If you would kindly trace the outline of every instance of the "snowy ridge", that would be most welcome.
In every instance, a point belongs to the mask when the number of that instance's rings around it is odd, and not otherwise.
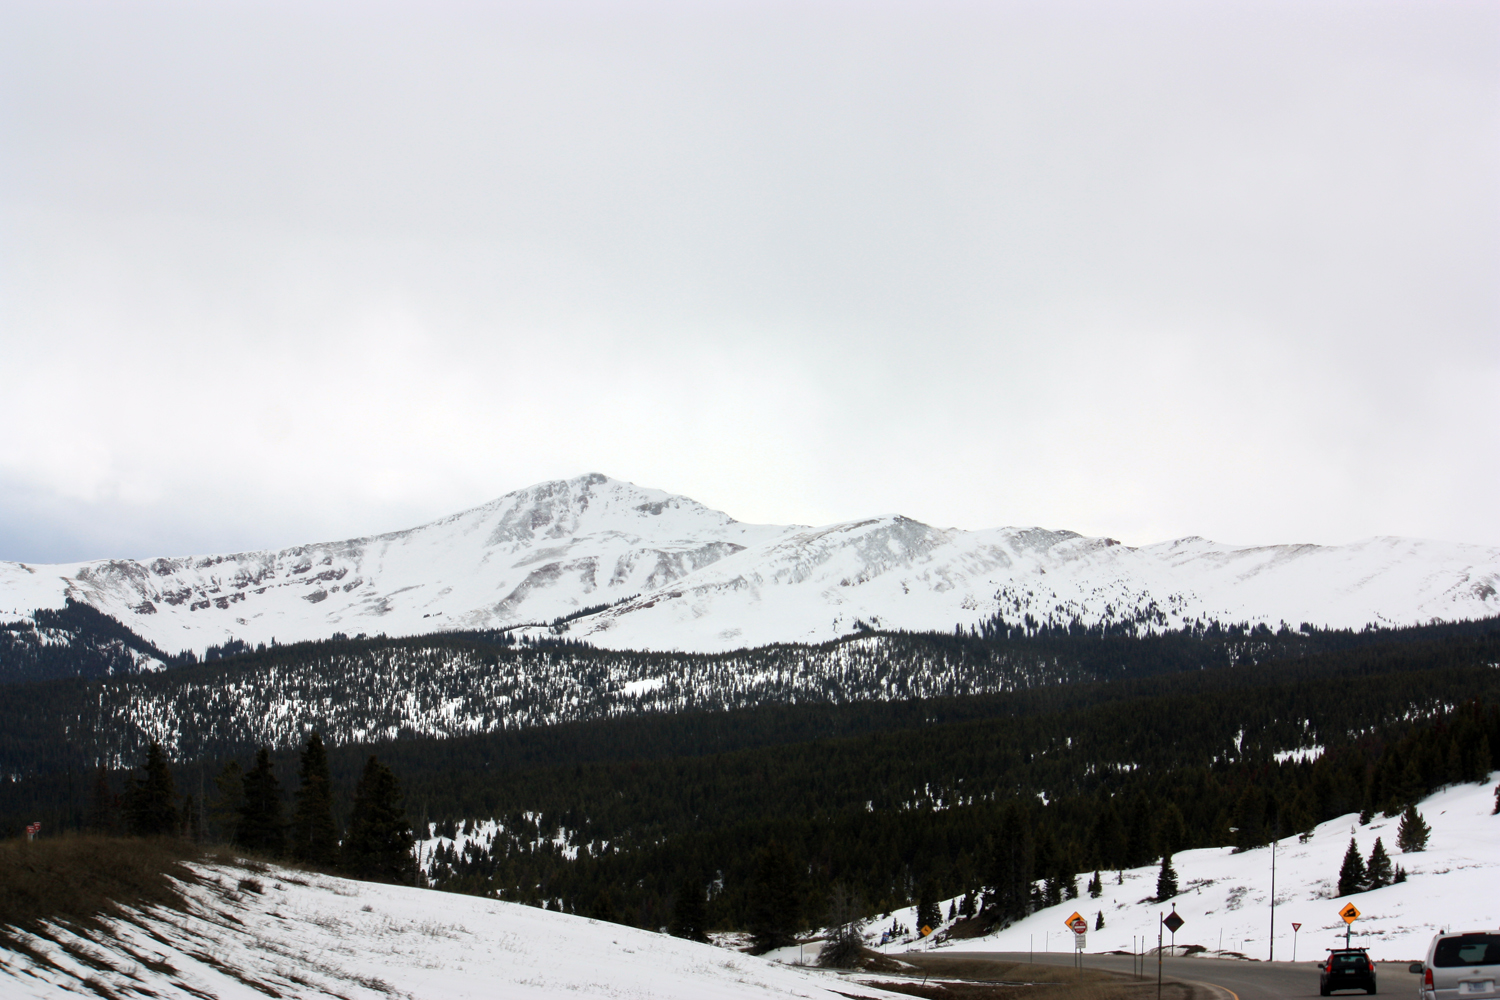
[[[1346,627],[1482,618],[1500,611],[1500,548],[1397,538],[1376,538],[1345,546],[1229,546],[1194,537],[1135,548],[1106,539],[1038,528],[940,529],[895,514],[821,527],[747,525],[689,499],[593,474],[516,491],[482,506],[403,532],[261,552],[148,560],[109,560],[53,566],[0,563],[0,619],[16,619],[74,598],[115,617],[164,650],[201,649],[235,639],[255,643],[325,638],[335,633],[400,635],[538,625],[604,604],[608,609],[573,621],[570,636],[611,648],[715,652],[779,642],[822,642],[855,632],[860,622],[885,629],[948,630],[1002,614],[1008,620],[1126,622],[1171,629],[1193,620]]]

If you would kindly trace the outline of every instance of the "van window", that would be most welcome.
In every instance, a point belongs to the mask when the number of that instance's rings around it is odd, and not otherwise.
[[[1467,966],[1500,965],[1500,934],[1469,934],[1440,939],[1435,950],[1433,965],[1441,968]]]

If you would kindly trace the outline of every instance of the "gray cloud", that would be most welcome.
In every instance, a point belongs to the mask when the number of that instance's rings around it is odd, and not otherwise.
[[[1038,523],[1144,541],[1196,532],[1229,541],[1340,541],[1379,532],[1500,542],[1492,511],[1500,449],[1500,190],[1500,15],[1491,4],[831,4],[48,5],[0,2],[0,338],[7,390],[0,399],[1,557],[35,560],[274,544],[372,531],[446,513],[532,481],[596,470],[691,495],[747,520],[816,522],[895,509],[945,526]]]

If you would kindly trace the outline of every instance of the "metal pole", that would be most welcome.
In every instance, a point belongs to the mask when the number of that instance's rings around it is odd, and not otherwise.
[[[1158,995],[1157,1000],[1161,1000],[1162,988],[1162,944],[1163,940],[1162,925],[1162,916],[1159,912],[1158,939]]]
[[[1276,897],[1275,896],[1275,869],[1277,840],[1273,839],[1272,850],[1270,921],[1270,932],[1269,961],[1274,961],[1274,922]],[[1279,834],[1279,822],[1275,833]]]

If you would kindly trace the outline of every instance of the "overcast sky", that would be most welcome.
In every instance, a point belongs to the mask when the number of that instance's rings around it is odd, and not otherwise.
[[[827,3],[813,2],[139,3],[0,0],[0,560],[51,561],[276,547],[411,526],[536,482],[594,471],[687,495],[748,521],[818,523],[894,511],[942,526],[1046,525],[1143,543],[1196,533],[1226,542],[1341,542],[1388,533],[1500,544],[1500,3],[1476,3]]]

